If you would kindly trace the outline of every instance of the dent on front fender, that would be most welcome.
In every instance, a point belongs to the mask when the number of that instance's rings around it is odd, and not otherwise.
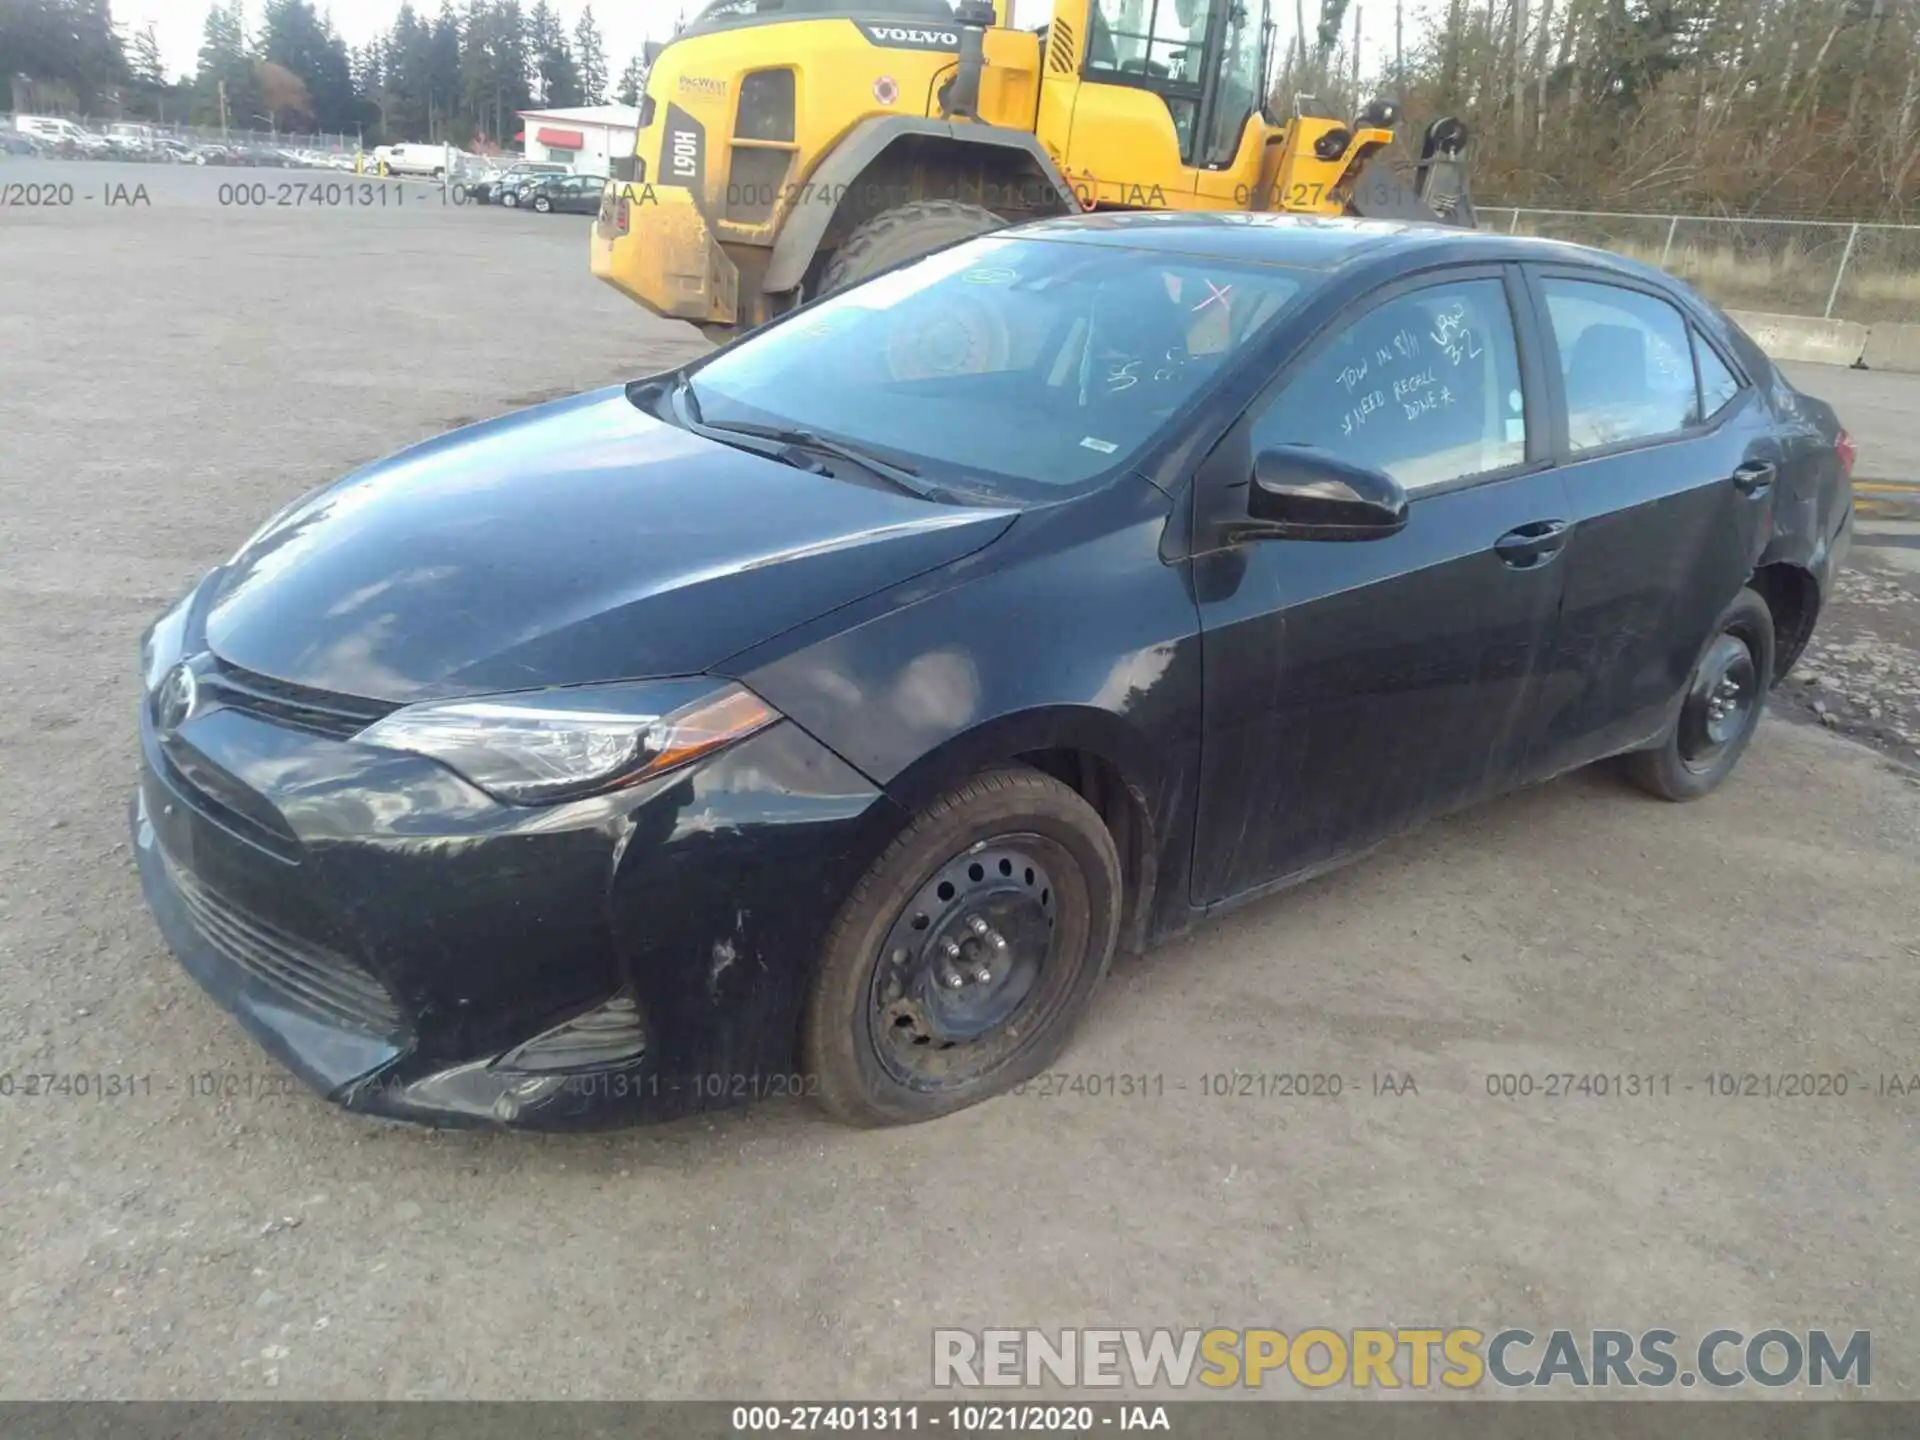
[[[799,1014],[824,936],[847,892],[907,817],[868,779],[793,723],[780,723],[700,767],[636,813],[615,862],[609,909],[617,946],[658,1047],[654,1063],[663,1079],[705,1094],[700,1077],[768,1075],[792,1067]]]

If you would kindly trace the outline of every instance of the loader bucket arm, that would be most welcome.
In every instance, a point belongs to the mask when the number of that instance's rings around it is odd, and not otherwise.
[[[1455,118],[1442,118],[1427,127],[1414,181],[1409,185],[1380,153],[1370,158],[1355,180],[1348,204],[1353,214],[1367,218],[1438,223],[1471,229],[1477,227],[1477,217],[1471,198],[1466,152],[1468,135],[1465,125]]]

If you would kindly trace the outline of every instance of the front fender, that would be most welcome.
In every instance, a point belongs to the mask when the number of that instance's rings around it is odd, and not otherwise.
[[[1200,745],[1201,663],[1199,620],[1183,564],[1164,564],[1158,554],[1169,501],[1151,486],[1129,479],[1098,495],[1023,515],[1003,539],[937,578],[925,576],[743,653],[723,667],[869,777],[904,810],[915,810],[971,774],[1037,751],[1080,750],[1108,763],[1140,803],[1159,854],[1161,895],[1169,893],[1164,866],[1188,841]]]

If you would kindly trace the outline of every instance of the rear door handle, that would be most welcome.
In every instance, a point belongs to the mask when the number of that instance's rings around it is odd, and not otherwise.
[[[1500,560],[1511,568],[1522,569],[1535,568],[1548,562],[1563,549],[1569,527],[1565,521],[1534,521],[1509,531],[1495,542],[1494,549]]]
[[[1736,489],[1749,496],[1760,494],[1769,488],[1778,475],[1778,465],[1770,461],[1752,461],[1741,465],[1736,469],[1731,478]]]

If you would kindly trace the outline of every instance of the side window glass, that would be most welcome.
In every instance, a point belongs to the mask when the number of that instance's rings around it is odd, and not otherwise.
[[[1542,282],[1565,387],[1570,447],[1576,452],[1673,434],[1698,423],[1700,413],[1688,323],[1675,307],[1650,295],[1612,285],[1550,278]]]
[[[1700,412],[1705,419],[1711,420],[1736,398],[1741,388],[1741,383],[1715,350],[1695,331],[1693,340],[1698,369],[1702,403]]]
[[[1526,454],[1526,419],[1516,343],[1504,284],[1490,279],[1436,285],[1389,300],[1351,322],[1318,349],[1254,421],[1252,435],[1255,451],[1282,445],[1317,447],[1389,474],[1410,493],[1519,464]]]

